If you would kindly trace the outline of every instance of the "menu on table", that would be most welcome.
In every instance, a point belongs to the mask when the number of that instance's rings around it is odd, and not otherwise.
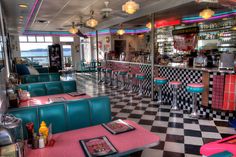
[[[72,92],[70,93],[67,94],[73,97],[86,95],[86,93],[82,92]]]
[[[49,103],[62,102],[66,100],[64,97],[52,97],[48,98]]]
[[[236,146],[236,137],[233,138],[219,142],[222,144],[224,143],[225,144],[235,144]]]
[[[117,151],[110,141],[108,139],[106,136],[100,136],[102,137],[98,137],[89,139],[81,140],[79,141],[82,147],[84,152],[87,157],[98,157],[110,155],[117,153]]]
[[[104,124],[102,124],[103,127],[113,134],[118,134],[130,131],[135,130],[135,128],[127,123],[120,119]]]

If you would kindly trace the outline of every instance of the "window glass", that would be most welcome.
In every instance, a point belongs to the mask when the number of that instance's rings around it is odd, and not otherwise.
[[[27,42],[27,36],[20,36],[19,39],[20,42]]]
[[[72,37],[60,37],[60,42],[74,42],[74,38]]]
[[[50,36],[21,36],[19,37],[20,43],[21,57],[23,57],[27,58],[33,62],[37,63],[44,66],[48,66],[49,65],[48,48],[49,45],[52,45],[53,41],[53,38]]]
[[[44,42],[44,37],[42,36],[37,36],[36,39],[37,37],[37,42]]]
[[[45,42],[53,42],[53,40],[51,36],[45,36]]]
[[[35,36],[28,36],[28,42],[36,42],[36,40]]]

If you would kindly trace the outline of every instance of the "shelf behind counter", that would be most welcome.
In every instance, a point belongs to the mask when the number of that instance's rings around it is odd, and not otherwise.
[[[177,81],[181,81],[182,85],[178,92],[178,103],[183,109],[190,110],[191,108],[192,95],[187,92],[186,88],[187,84],[192,83],[198,83],[202,82],[205,87],[205,92],[198,96],[199,112],[207,116],[220,118],[223,119],[228,119],[236,116],[235,110],[236,106],[235,98],[231,101],[230,96],[232,99],[232,89],[236,90],[236,75],[234,71],[226,70],[220,70],[217,68],[209,68],[193,67],[189,67],[185,65],[173,64],[174,63],[167,65],[154,65],[154,76],[159,76],[166,77],[170,81],[176,80]],[[131,67],[135,66],[140,68],[140,72],[145,73],[146,77],[145,81],[143,82],[144,94],[147,96],[151,96],[151,84],[152,80],[151,75],[151,63],[141,63],[122,61],[111,60],[107,60],[105,63],[112,67],[115,67],[120,64],[125,65]],[[172,89],[167,85],[163,85],[163,93],[165,102],[170,103],[172,99]],[[157,97],[157,90],[154,86],[155,94],[155,100]],[[138,90],[138,86],[136,86],[136,90]]]

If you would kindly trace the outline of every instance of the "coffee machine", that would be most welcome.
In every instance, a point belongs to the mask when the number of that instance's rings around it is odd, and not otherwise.
[[[24,157],[24,141],[23,132],[22,123],[21,119],[19,119],[11,115],[3,115],[0,122],[0,156],[22,157]]]

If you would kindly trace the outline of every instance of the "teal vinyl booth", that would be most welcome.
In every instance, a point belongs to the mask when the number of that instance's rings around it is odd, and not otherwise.
[[[24,75],[20,76],[21,80],[21,83],[24,84],[30,83],[45,82],[60,81],[60,74],[58,73],[41,73],[43,74],[35,75]]]
[[[63,102],[44,105],[29,107],[18,108],[9,110],[8,114],[12,114],[18,118],[22,119],[22,123],[23,127],[24,137],[27,138],[27,133],[25,125],[30,122],[34,122],[34,128],[35,132],[39,132],[38,131],[41,121],[45,121],[48,124],[52,124],[52,133],[58,133],[82,128],[96,125],[109,122],[111,121],[111,112],[110,101],[109,97],[105,96],[90,98],[86,99],[82,99],[73,101],[69,101]]]
[[[52,82],[36,83],[26,84],[22,84],[17,87],[19,90],[19,88],[23,90],[29,91],[31,97],[42,96],[57,94],[61,94],[66,93],[75,92],[77,91],[76,82],[77,81],[72,80],[70,81],[56,81]]]

